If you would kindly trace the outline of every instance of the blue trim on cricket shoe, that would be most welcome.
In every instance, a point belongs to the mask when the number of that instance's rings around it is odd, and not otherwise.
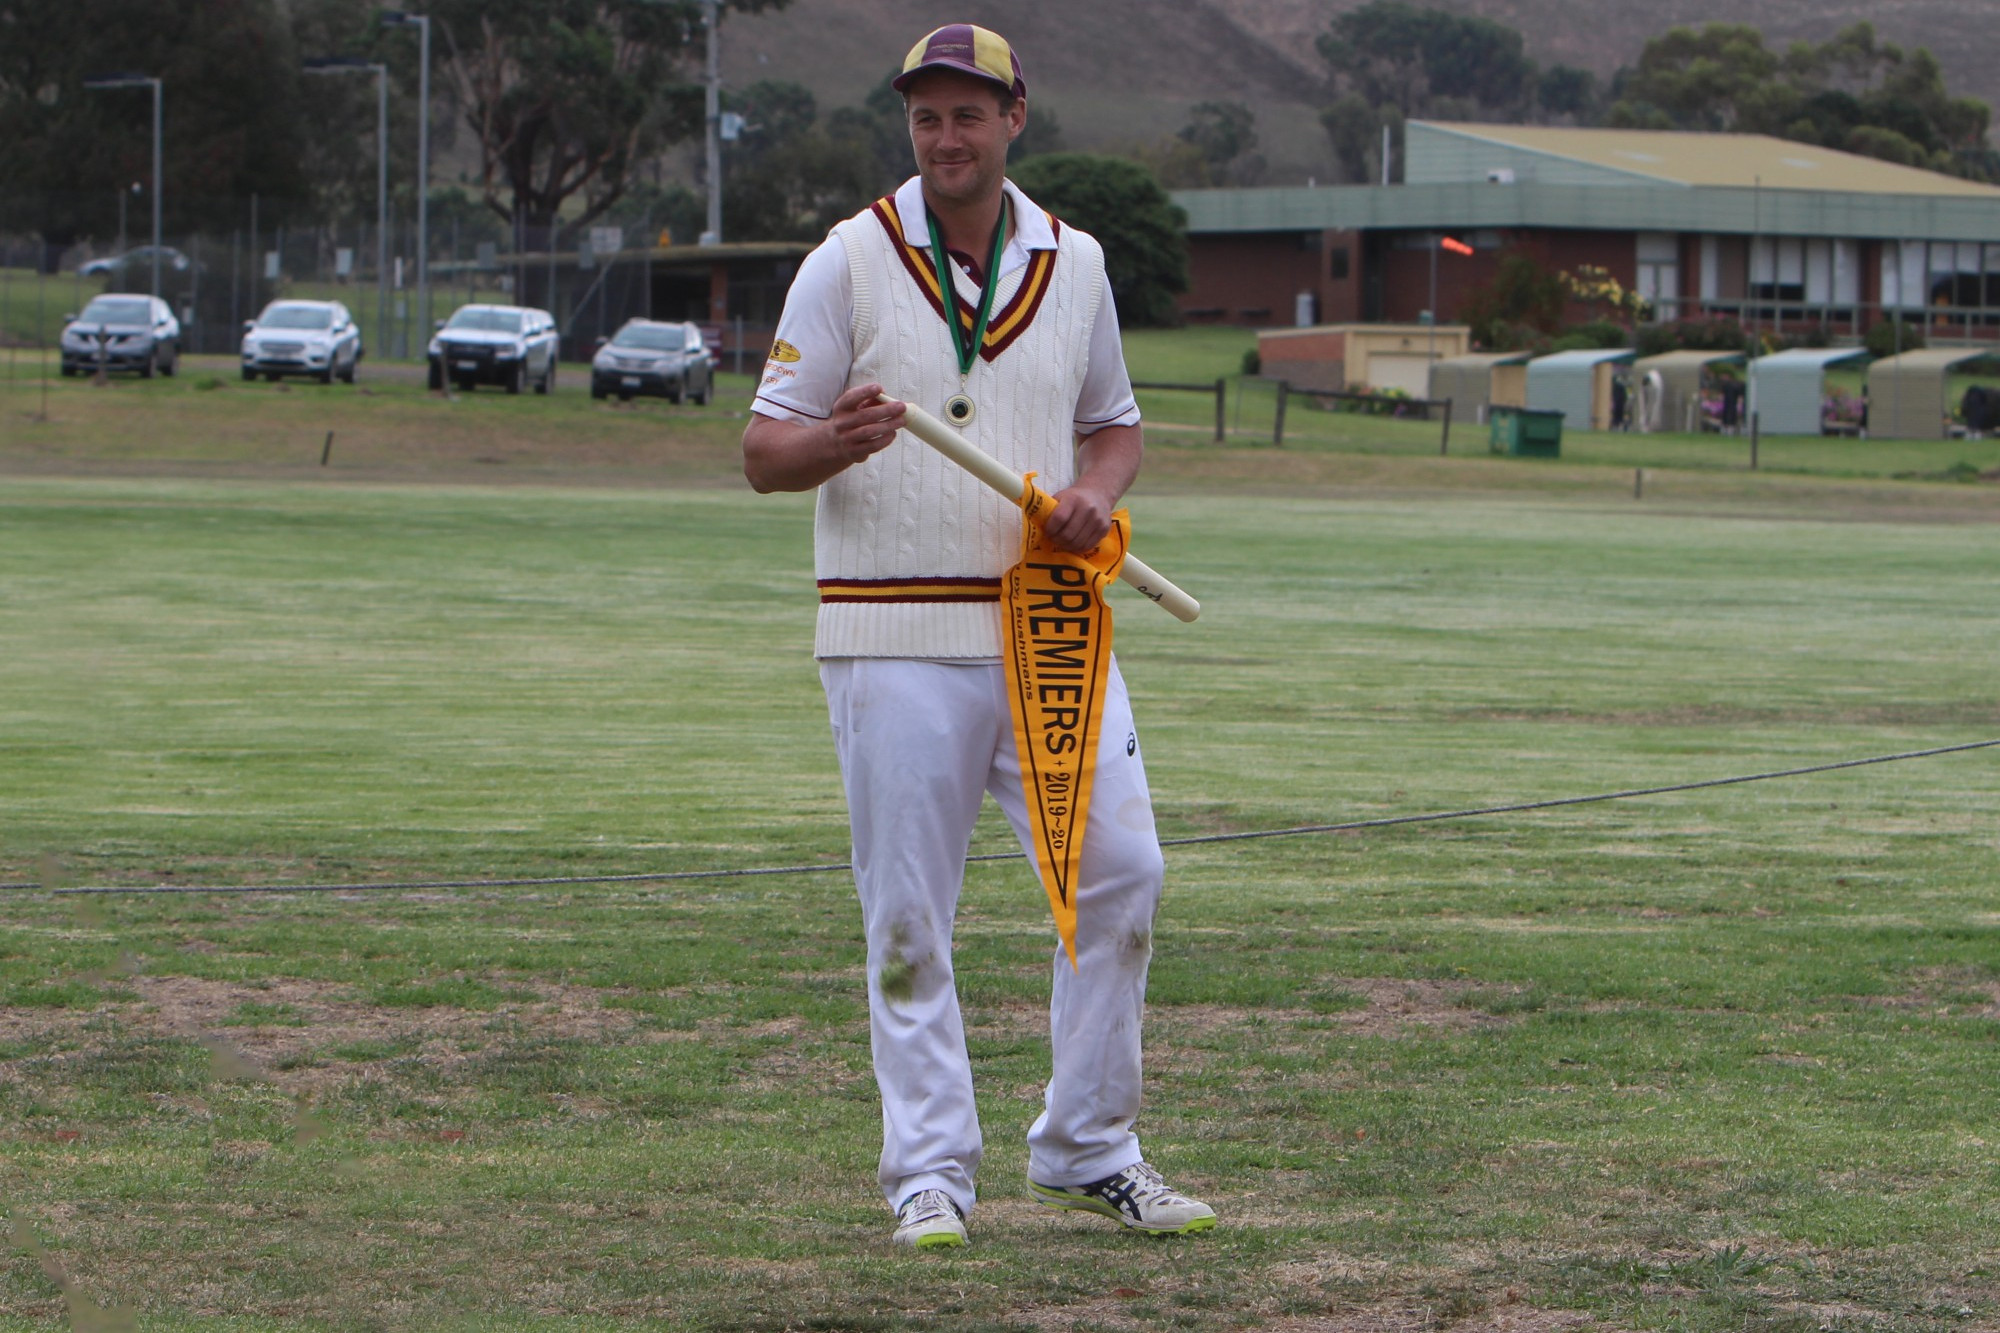
[[[1166,1185],[1157,1170],[1142,1161],[1102,1179],[1079,1186],[1051,1186],[1029,1179],[1030,1191],[1039,1202],[1058,1209],[1092,1212],[1112,1218],[1127,1228],[1153,1235],[1191,1234],[1215,1228],[1217,1221],[1213,1208]]]

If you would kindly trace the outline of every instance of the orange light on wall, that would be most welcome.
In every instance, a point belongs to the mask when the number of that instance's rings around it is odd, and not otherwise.
[[[1460,255],[1471,256],[1474,252],[1474,247],[1466,243],[1449,236],[1443,236],[1440,243],[1443,249]]]

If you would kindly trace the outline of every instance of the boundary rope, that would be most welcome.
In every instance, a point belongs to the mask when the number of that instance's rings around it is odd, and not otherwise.
[[[2000,738],[1985,740],[1736,776],[1578,796],[1429,813],[1251,831],[1162,839],[1163,848],[1364,830],[1531,811],[1744,784],[1999,747]],[[823,873],[852,870],[851,862],[781,866],[595,875],[413,881],[405,882],[371,881],[315,884],[68,886],[46,890],[54,895],[142,895],[192,893],[275,893],[411,891],[477,888],[543,887],[590,884],[649,883]],[[1025,859],[1021,852],[969,855],[967,864]],[[0,883],[0,890],[41,891],[39,883]]]

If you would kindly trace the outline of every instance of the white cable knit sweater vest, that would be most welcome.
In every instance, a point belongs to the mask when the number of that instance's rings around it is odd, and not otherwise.
[[[815,649],[816,657],[997,658],[1002,654],[999,577],[1020,558],[1020,510],[905,431],[889,447],[821,485],[816,510],[815,559],[821,594]],[[1018,473],[1035,472],[1049,494],[1069,486],[1075,471],[1074,409],[1086,374],[1084,359],[1103,284],[1102,250],[1089,235],[1058,224],[1056,252],[1037,251],[1027,267],[1007,276],[996,294],[986,344],[963,385],[978,411],[963,434]],[[906,248],[890,200],[835,226],[847,253],[854,295],[853,364],[847,385],[880,382],[889,396],[921,405],[937,416],[961,385],[952,337],[910,259],[929,267],[929,255]],[[951,271],[969,308],[976,308],[978,291],[954,263]]]

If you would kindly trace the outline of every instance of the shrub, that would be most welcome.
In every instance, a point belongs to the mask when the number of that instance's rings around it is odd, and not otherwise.
[[[1925,339],[1921,328],[1900,318],[1879,322],[1869,329],[1865,339],[1865,345],[1869,353],[1878,359],[1894,355],[1898,352],[1898,330],[1900,326],[1900,351],[1909,351],[1925,347]]]
[[[1561,277],[1531,256],[1515,249],[1500,256],[1492,281],[1470,291],[1460,306],[1460,319],[1471,327],[1473,340],[1491,350],[1520,350],[1555,332],[1568,298]]]
[[[1611,349],[1628,346],[1628,330],[1622,325],[1606,318],[1567,327],[1555,341],[1555,350]]]
[[[1676,350],[1743,351],[1749,342],[1746,332],[1736,320],[1718,317],[1704,320],[1684,320],[1643,326],[1638,330],[1635,345],[1641,356],[1650,356]]]
[[[1169,325],[1177,322],[1174,294],[1187,290],[1186,216],[1144,166],[1121,158],[1079,153],[1052,153],[1031,157],[1009,175],[1038,204],[1095,237],[1103,247],[1107,274],[1122,325]]]

